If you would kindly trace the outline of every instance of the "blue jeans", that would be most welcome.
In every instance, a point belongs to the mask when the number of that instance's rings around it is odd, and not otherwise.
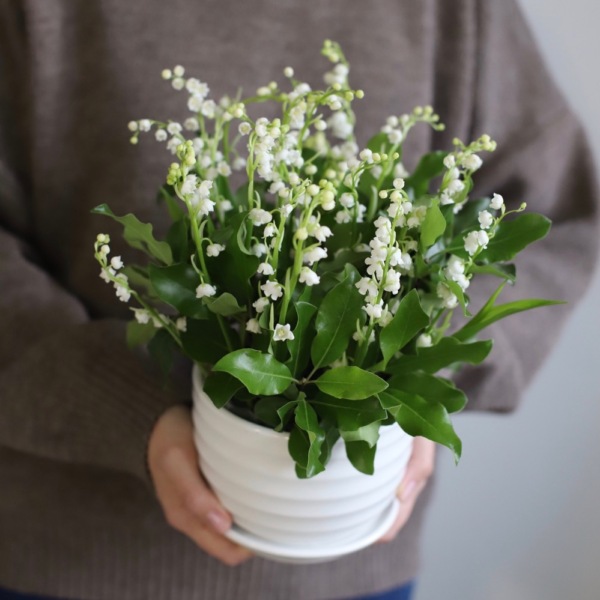
[[[0,588],[0,600],[63,600],[59,598],[52,598],[45,596],[31,595],[26,593],[22,593],[16,592],[2,588]]]
[[[414,580],[398,588],[393,589],[388,591],[366,596],[362,596],[351,599],[354,600],[411,600],[415,585]],[[2,600],[1,596],[0,600]]]
[[[414,582],[410,582],[401,587],[385,592],[353,599],[354,600],[410,600],[412,596],[412,592],[414,588]],[[37,596],[13,592],[6,590],[0,588],[0,600],[61,600],[57,598],[52,599],[48,597]]]

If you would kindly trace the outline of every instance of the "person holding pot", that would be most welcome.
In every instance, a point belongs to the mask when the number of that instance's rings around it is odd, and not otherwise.
[[[141,114],[182,114],[178,100],[156,77],[162,67],[183,62],[220,93],[231,92],[232,84],[248,90],[292,64],[318,86],[321,66],[313,63],[314,52],[327,37],[340,42],[353,66],[352,81],[370,100],[359,107],[360,141],[389,114],[417,105],[433,105],[448,127],[433,139],[425,129],[414,134],[407,157],[485,132],[497,140],[499,149],[481,170],[476,197],[495,191],[518,199],[555,220],[552,234],[528,253],[521,264],[522,294],[577,300],[591,271],[597,229],[597,191],[588,147],[582,130],[546,71],[514,0],[402,3],[392,1],[311,3],[286,0],[237,3],[148,0],[143,6],[119,1],[0,0],[0,408],[0,598],[272,600],[408,598],[419,566],[419,539],[432,488],[434,445],[418,439],[399,494],[402,513],[381,543],[331,563],[293,567],[257,558],[222,536],[232,521],[199,475],[189,410],[189,365],[181,366],[180,386],[164,391],[146,356],[126,348],[124,329],[128,314],[98,278],[90,256],[98,225],[89,210],[109,198],[114,212],[143,214],[160,229],[161,210],[150,201],[162,179],[164,159],[158,146],[130,147],[124,125]],[[490,363],[462,372],[459,383],[471,399],[472,410],[511,411],[557,335],[567,311],[528,314],[526,327],[516,317],[493,332],[497,342]]]

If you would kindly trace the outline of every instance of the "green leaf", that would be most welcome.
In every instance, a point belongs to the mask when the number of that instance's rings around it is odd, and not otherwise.
[[[390,359],[410,341],[418,332],[429,324],[429,317],[423,310],[420,303],[418,292],[414,288],[401,300],[396,313],[391,322],[381,330],[380,337],[380,345],[384,359],[384,367]]]
[[[164,201],[166,204],[169,216],[174,222],[184,218],[187,215],[183,208],[183,204],[170,192],[173,190],[172,186],[162,186],[159,191],[157,199],[159,201]]]
[[[186,331],[181,334],[181,338],[183,349],[187,356],[194,361],[211,365],[216,363],[225,355],[229,352],[228,348],[219,325],[214,318],[202,320],[188,319]]]
[[[288,450],[290,455],[296,464],[295,469],[297,477],[301,479],[307,479],[307,474],[306,469],[308,462],[308,455],[310,447],[310,444],[307,433],[301,429],[295,424],[291,429],[288,441]]]
[[[381,391],[386,389],[389,385],[382,379],[374,374],[354,366],[344,366],[325,371],[314,383],[324,393],[337,398],[341,398],[349,400],[361,400],[377,394]]]
[[[212,370],[226,372],[239,379],[252,394],[270,396],[282,393],[290,384],[293,380],[289,369],[283,364],[279,362],[270,354],[263,353],[252,349],[241,349],[228,354],[218,361]]]
[[[174,358],[174,354],[177,349],[176,343],[168,332],[164,329],[160,329],[148,344],[148,350],[150,355],[158,364],[159,369],[163,378],[163,382],[166,384],[168,375],[173,365]]]
[[[465,317],[471,317],[472,315],[468,309],[468,298],[464,292],[464,290],[459,286],[457,282],[449,280],[443,282],[457,298],[459,304],[462,310]]]
[[[346,441],[345,444],[346,453],[348,458],[351,463],[358,471],[368,475],[374,475],[374,463],[376,452],[376,446],[370,446],[367,442],[361,441]]]
[[[219,174],[215,181],[217,190],[220,196],[231,201],[235,198],[234,197],[229,186],[229,179]]]
[[[324,467],[320,461],[321,448],[325,437],[325,433],[319,425],[318,416],[312,407],[302,397],[298,402],[295,411],[295,420],[296,426],[305,432],[308,439],[308,444],[306,460],[306,476],[309,478],[323,471]]]
[[[446,221],[439,207],[437,202],[433,202],[428,208],[425,217],[421,226],[421,244],[424,249],[426,249],[433,245],[438,238],[443,234],[446,228]]]
[[[478,219],[480,212],[489,208],[491,198],[478,199],[470,200],[464,204],[462,208],[454,217],[454,233],[457,237],[460,234],[480,227]],[[462,238],[460,238],[461,242],[461,246],[463,245]],[[453,204],[449,206],[453,209]]]
[[[417,166],[410,176],[406,178],[406,187],[412,189],[416,198],[424,195],[428,193],[431,179],[441,175],[444,169],[443,159],[447,156],[448,152],[437,151],[431,153],[425,154],[421,159]]]
[[[362,400],[355,400],[351,402],[329,396],[325,394],[319,394],[315,399],[311,400],[312,405],[316,407],[320,415],[325,416],[336,423],[338,429],[346,431],[354,431],[369,425],[373,423],[385,420],[387,414],[382,408],[377,398],[373,397]]]
[[[545,306],[549,306],[565,304],[565,301],[559,301],[539,299],[525,299],[507,303],[489,308],[483,313],[481,311],[474,316],[466,325],[452,336],[461,341],[465,341],[472,338],[480,331],[486,328],[497,321],[517,313]]]
[[[204,384],[204,391],[209,397],[213,403],[217,408],[221,408],[225,406],[238,390],[242,389],[242,385],[238,380],[226,373],[216,372],[212,372],[207,378]]]
[[[421,436],[448,447],[454,454],[456,463],[460,459],[462,444],[455,432],[445,407],[441,403],[429,401],[418,395],[408,393],[393,389],[389,389],[379,395],[382,406],[390,412],[404,431],[413,436]]]
[[[384,153],[388,152],[392,146],[386,133],[380,132],[369,139],[367,143],[367,148],[373,152]]]
[[[174,260],[178,262],[184,262],[188,260],[191,253],[189,246],[189,222],[187,218],[183,218],[176,221],[170,227],[166,237],[167,242],[171,248]]]
[[[153,235],[153,226],[148,223],[143,223],[134,215],[130,213],[122,217],[116,216],[106,204],[101,204],[93,209],[91,213],[107,216],[113,219],[124,226],[124,237],[131,247],[141,250],[165,264],[169,266],[173,262],[171,249],[168,243],[157,241]]]
[[[380,422],[374,422],[360,428],[351,430],[341,430],[340,433],[345,442],[349,442],[362,441],[368,444],[368,446],[372,448],[377,444],[379,437]]]
[[[213,236],[215,241],[226,246],[225,250],[216,257],[208,259],[208,266],[213,282],[217,284],[218,289],[226,289],[242,302],[250,302],[254,291],[251,281],[257,270],[260,260],[246,248],[246,225],[244,219],[248,213],[242,213],[228,218],[228,227],[222,230],[218,230],[219,236]]]
[[[196,288],[200,283],[198,275],[190,265],[185,262],[165,267],[149,266],[149,274],[151,283],[155,292],[161,300],[174,307],[183,315],[194,318],[206,318],[208,312],[201,299],[196,298]]]
[[[215,297],[205,298],[206,305],[210,311],[216,314],[224,316],[232,316],[243,312],[247,309],[244,307],[240,307],[236,299],[232,294],[226,292]]]
[[[499,277],[508,281],[513,284],[516,279],[516,269],[514,264],[507,264],[481,265],[475,264],[470,267],[470,271],[475,274],[485,274]]]
[[[148,268],[137,265],[128,264],[120,271],[128,277],[130,285],[137,288],[144,288],[146,295],[154,299],[159,299],[152,288],[148,274]]]
[[[297,403],[296,399],[288,402],[284,405],[277,409],[277,414],[280,421],[278,425],[274,428],[276,431],[280,431],[287,426],[289,412],[296,408]]]
[[[494,236],[489,242],[487,248],[478,255],[478,260],[485,261],[492,263],[510,261],[521,251],[530,244],[545,237],[551,228],[551,221],[544,216],[533,213],[528,213],[519,216],[515,219],[502,221],[498,227]]]
[[[322,449],[320,457],[320,461],[324,466],[328,464],[334,446],[340,437],[339,431],[333,424],[323,420],[321,424],[325,432],[325,439],[322,445]]]
[[[281,428],[282,420],[279,414],[279,411],[287,406],[291,409],[297,403],[294,401],[290,402],[286,399],[280,396],[270,396],[261,398],[254,404],[253,411],[256,418],[264,423],[268,426],[274,429]]]
[[[297,322],[293,332],[295,339],[287,341],[287,346],[290,353],[290,358],[287,363],[293,375],[298,377],[308,363],[311,337],[305,333],[313,318],[318,308],[308,302],[299,301],[294,304],[297,316]]]
[[[360,318],[363,299],[355,286],[359,276],[356,270],[348,268],[346,277],[327,294],[321,303],[315,324],[316,334],[311,347],[311,356],[314,369],[327,365],[340,358],[347,348],[350,339],[356,328],[356,320]]]
[[[389,382],[390,389],[398,390],[407,393],[418,395],[429,401],[441,403],[449,413],[457,412],[463,409],[466,404],[467,400],[466,396],[463,391],[457,388],[448,380],[425,373],[419,372],[394,376]]]
[[[146,345],[154,336],[157,332],[157,329],[151,321],[145,324],[142,324],[134,320],[128,322],[127,326],[126,337],[128,347],[131,348],[138,346]]]
[[[426,348],[419,348],[416,355],[403,355],[388,366],[387,372],[391,374],[408,374],[420,370],[430,373],[434,373],[455,363],[462,362],[473,364],[479,364],[487,357],[493,346],[492,340],[469,343],[464,343],[453,337],[444,337],[436,345]]]

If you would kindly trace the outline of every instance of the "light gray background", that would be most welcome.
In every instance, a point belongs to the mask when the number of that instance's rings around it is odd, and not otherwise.
[[[456,427],[463,440],[463,458],[457,468],[446,451],[440,462],[436,497],[426,527],[422,574],[416,600],[600,600],[600,342],[600,276],[597,272],[586,296],[573,315],[552,354],[526,394],[520,409],[512,416],[462,415],[456,418]],[[600,4],[595,0],[519,0],[551,71],[586,127],[596,156],[600,158]]]

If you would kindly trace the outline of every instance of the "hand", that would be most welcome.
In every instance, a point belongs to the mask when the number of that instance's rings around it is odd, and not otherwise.
[[[379,541],[384,542],[391,542],[408,520],[414,507],[416,500],[434,471],[436,443],[422,437],[414,437],[413,449],[404,478],[396,492],[401,504],[398,516],[390,529]]]
[[[200,473],[198,466],[198,458],[193,439],[193,426],[189,409],[183,406],[175,406],[168,409],[159,419],[150,437],[148,449],[148,463],[158,499],[163,509],[167,522],[173,527],[191,539],[207,553],[230,566],[235,566],[251,557],[250,551],[226,539],[223,534],[231,527],[232,521],[231,517],[207,486]]]

